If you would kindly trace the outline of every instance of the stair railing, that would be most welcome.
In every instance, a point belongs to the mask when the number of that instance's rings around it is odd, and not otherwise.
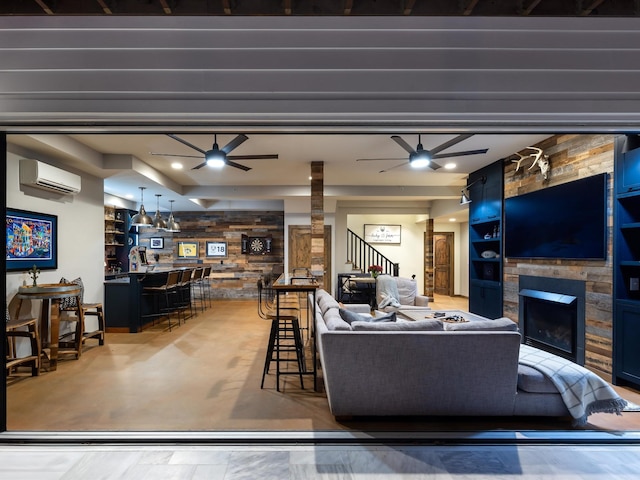
[[[393,262],[350,229],[347,229],[347,261],[352,263],[353,268],[367,273],[369,265],[378,265],[382,267],[382,273],[397,277],[399,274],[399,264]]]

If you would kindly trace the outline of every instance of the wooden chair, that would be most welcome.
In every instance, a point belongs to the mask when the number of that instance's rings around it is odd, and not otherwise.
[[[81,286],[80,307],[84,316],[85,324],[81,325],[81,334],[77,336],[74,340],[76,344],[75,347],[79,352],[87,339],[93,338],[97,338],[100,346],[104,345],[106,328],[105,323],[103,303],[86,303],[83,301],[84,295],[84,288],[81,277],[71,281],[67,280],[63,277],[59,283],[75,283]],[[73,313],[77,316],[78,309],[77,302],[75,297],[70,297],[69,299],[65,299],[60,303],[60,312],[69,312]],[[86,329],[86,316],[96,317],[97,321],[97,329],[88,331]]]

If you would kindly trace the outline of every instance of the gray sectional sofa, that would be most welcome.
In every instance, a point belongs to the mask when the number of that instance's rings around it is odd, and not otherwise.
[[[318,290],[316,297],[316,332],[317,346],[327,398],[332,414],[337,417],[370,416],[502,416],[521,415],[570,416],[561,396],[551,382],[536,370],[519,364],[520,336],[514,323],[507,319],[513,326],[504,323],[505,329],[456,331],[446,331],[439,320],[384,322],[354,321],[350,323],[342,318],[338,302],[324,290]],[[368,306],[349,305],[343,307],[368,312]]]

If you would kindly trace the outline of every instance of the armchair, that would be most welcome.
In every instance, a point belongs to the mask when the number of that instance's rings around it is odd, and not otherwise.
[[[427,296],[417,294],[417,282],[413,279],[401,277],[393,277],[389,275],[378,275],[376,282],[376,301],[378,306],[378,310],[389,312],[407,309],[429,309],[428,304],[429,300]]]

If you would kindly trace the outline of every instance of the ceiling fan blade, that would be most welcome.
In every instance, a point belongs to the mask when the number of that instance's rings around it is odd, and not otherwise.
[[[432,156],[432,158],[436,159],[443,158],[449,158],[453,157],[473,155],[486,153],[489,149],[479,149],[477,150],[473,150],[457,152],[438,154]]]
[[[206,152],[200,148],[181,138],[176,135],[172,134],[167,134],[169,137],[203,154],[203,156]]]
[[[205,162],[202,163],[192,168],[192,170],[200,169],[201,168],[207,165],[207,163]]]
[[[462,134],[436,147],[429,150],[432,155],[434,155],[446,149],[459,143],[474,135],[472,134]]]
[[[410,163],[408,161],[391,167],[390,167],[386,169],[380,170],[379,173],[384,173],[389,171],[406,165]]]
[[[240,134],[237,136],[223,147],[221,149],[225,154],[229,154],[230,152],[236,148],[241,144],[249,138],[244,134]]]
[[[226,165],[240,169],[244,171],[248,171],[252,169],[251,168],[231,161],[227,158],[226,162],[225,160]]]
[[[194,156],[196,155],[185,155],[173,154],[159,153],[149,152],[151,155],[158,156],[172,157],[189,158],[202,158],[202,155]]]
[[[361,158],[355,160],[357,161],[395,161],[406,160],[406,157],[396,157],[394,158]]]
[[[227,156],[227,159],[240,160],[266,159],[278,159],[278,154],[266,154],[262,155],[231,155]]]
[[[442,167],[438,164],[432,161],[431,161],[427,167],[434,171]]]
[[[391,136],[392,141],[393,140],[400,146],[404,149],[409,153],[411,154],[415,154],[416,153],[414,149],[405,141],[399,136],[395,135]]]

